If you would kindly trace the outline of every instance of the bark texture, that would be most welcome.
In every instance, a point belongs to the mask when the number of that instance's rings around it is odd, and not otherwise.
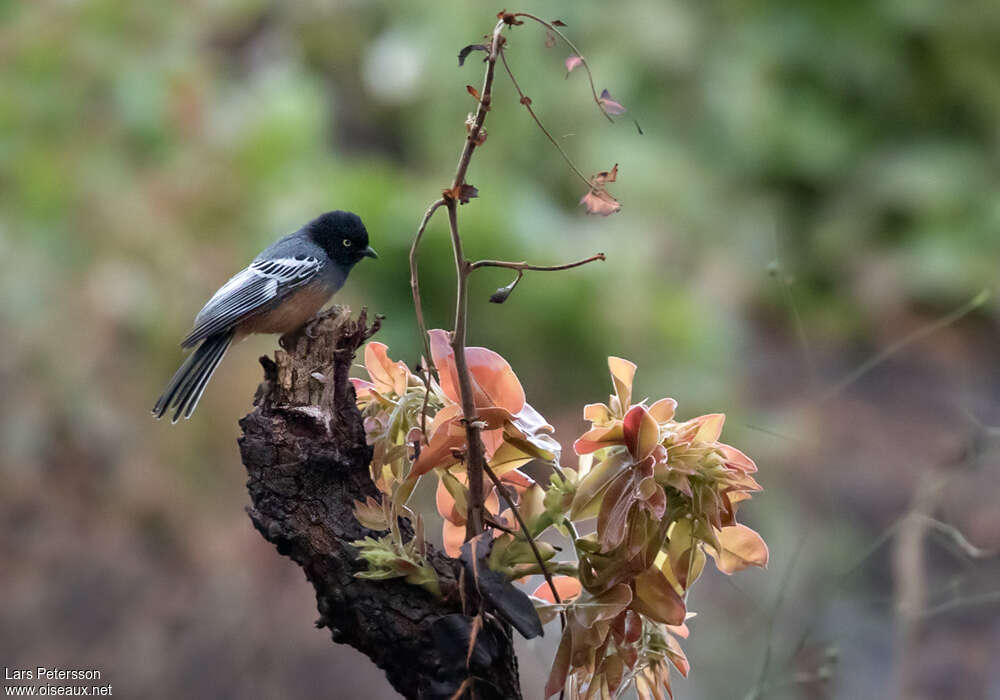
[[[277,351],[274,358],[261,357],[266,379],[258,390],[254,411],[239,422],[244,433],[239,442],[252,505],[247,509],[255,528],[283,554],[301,566],[315,590],[320,616],[316,625],[330,629],[334,642],[349,644],[367,655],[383,670],[392,686],[406,698],[451,698],[462,689],[463,697],[520,699],[517,668],[509,628],[487,616],[469,655],[471,618],[463,614],[460,563],[434,551],[429,558],[440,576],[442,600],[403,580],[371,581],[353,576],[364,567],[350,542],[364,537],[381,535],[362,526],[353,515],[354,501],[379,496],[368,471],[372,454],[347,376],[356,351],[378,329],[378,320],[369,326],[364,309],[356,320],[348,309],[335,307],[306,326],[296,337],[282,339],[286,349]],[[474,591],[466,591],[467,604],[475,606]],[[405,532],[412,537],[410,523],[402,523]]]

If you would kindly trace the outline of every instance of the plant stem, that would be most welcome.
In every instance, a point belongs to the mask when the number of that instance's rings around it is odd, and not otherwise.
[[[535,541],[516,505],[503,484],[489,465],[485,465],[485,471],[495,487],[498,493],[510,509],[518,523],[520,529],[529,545],[553,596],[554,602],[558,604],[562,603],[552,577],[546,566]],[[565,619],[563,615],[561,619],[565,625]]]

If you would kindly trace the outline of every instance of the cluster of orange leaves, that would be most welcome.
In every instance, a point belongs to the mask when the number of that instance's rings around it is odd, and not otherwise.
[[[674,399],[631,402],[635,364],[613,356],[608,362],[614,391],[607,403],[586,405],[583,416],[592,425],[573,445],[579,461],[575,468],[560,467],[560,450],[551,426],[526,402],[523,387],[508,363],[498,354],[482,347],[465,349],[488,463],[516,496],[521,517],[533,539],[551,529],[570,539],[577,561],[554,561],[557,550],[547,542],[536,543],[559,596],[544,582],[532,595],[543,622],[564,613],[566,623],[546,688],[546,697],[563,691],[567,698],[612,698],[631,684],[642,698],[663,698],[670,690],[669,665],[686,675],[690,667],[676,637],[687,637],[685,595],[711,557],[725,574],[768,563],[768,549],[760,535],[737,521],[738,505],[759,490],[753,461],[736,448],[719,441],[725,416],[712,414],[676,421]],[[368,343],[364,361],[370,381],[353,380],[373,449],[372,475],[385,497],[403,506],[419,476],[434,472],[438,479],[437,502],[446,550],[455,557],[464,537],[468,491],[463,464],[467,448],[453,352],[446,331],[434,330],[429,333],[431,354],[440,379],[429,387],[402,362],[391,362],[382,343]],[[490,567],[514,580],[542,572],[542,565],[491,484],[484,495],[490,522],[503,525],[489,558]],[[532,460],[550,463],[553,471],[548,486],[534,481],[519,469]]]

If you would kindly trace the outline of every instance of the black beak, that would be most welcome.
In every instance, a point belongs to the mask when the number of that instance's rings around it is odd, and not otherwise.
[[[372,258],[373,259],[377,259],[378,257],[377,253],[371,246],[367,246],[362,252],[363,256]]]

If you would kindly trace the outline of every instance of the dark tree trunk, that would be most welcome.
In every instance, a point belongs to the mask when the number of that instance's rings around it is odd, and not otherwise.
[[[510,629],[487,616],[467,666],[469,631],[473,620],[462,613],[459,562],[434,551],[428,555],[439,576],[444,599],[400,579],[373,581],[353,576],[364,568],[350,542],[364,537],[381,535],[362,526],[353,515],[354,501],[380,497],[368,473],[372,452],[366,441],[362,422],[347,375],[356,351],[377,329],[378,321],[369,328],[364,310],[355,321],[346,309],[326,313],[286,343],[288,351],[277,351],[274,360],[264,357],[265,381],[258,390],[255,410],[241,421],[240,449],[249,477],[248,488],[252,504],[247,510],[255,527],[278,551],[300,565],[315,589],[320,616],[317,625],[330,628],[334,642],[349,644],[367,655],[383,670],[394,688],[408,698],[451,698],[464,685],[477,698],[521,698]],[[413,536],[409,523],[403,523],[404,533]]]

